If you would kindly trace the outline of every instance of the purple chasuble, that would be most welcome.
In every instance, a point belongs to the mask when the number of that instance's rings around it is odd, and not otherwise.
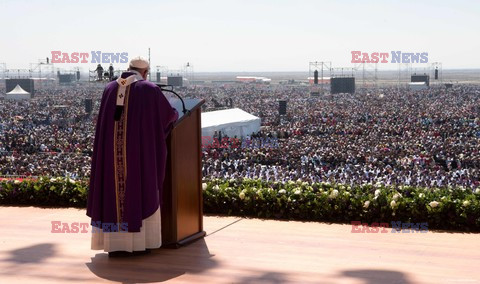
[[[106,87],[103,94],[97,121],[91,170],[90,183],[88,195],[87,214],[92,220],[91,225],[101,228],[103,224],[115,225],[124,224],[122,229],[128,228],[128,232],[139,232],[142,225],[142,221],[154,213],[160,205],[167,157],[166,138],[178,117],[178,113],[169,103],[157,85],[144,80],[140,80],[129,85],[125,96],[123,110],[115,121],[118,85],[116,81],[110,82]],[[120,77],[125,78],[136,73],[126,72]]]

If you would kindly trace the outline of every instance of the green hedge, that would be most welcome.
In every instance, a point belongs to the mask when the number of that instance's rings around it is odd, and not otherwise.
[[[410,223],[417,223],[428,222],[428,229],[441,229],[471,231],[480,231],[480,188],[475,192],[469,189],[461,188],[418,188],[405,186],[393,187],[374,185],[350,186],[346,185],[323,183],[309,184],[301,181],[285,183],[246,179],[240,180],[223,180],[215,179],[203,184],[204,192],[204,212],[218,214],[236,215],[266,218],[322,221],[326,222],[347,223],[354,221],[360,221],[368,223],[400,221]]]
[[[299,181],[283,183],[249,179],[235,180],[214,179],[203,182],[204,208],[205,213],[280,219],[322,221],[326,222],[347,223],[354,221],[361,221],[365,223],[398,221],[414,223],[428,222],[428,228],[469,231],[480,231],[480,188],[475,192],[462,188],[423,188],[403,186],[393,187],[374,185],[351,186],[346,185],[322,183],[311,184]],[[26,180],[21,182],[5,181],[0,182],[0,204],[45,206],[52,207],[86,207],[88,182],[84,181],[77,181],[61,178],[40,178],[38,181]]]
[[[75,181],[70,179],[42,177],[36,180],[10,181],[0,181],[0,204],[5,205],[26,205],[52,207],[75,207],[82,208],[86,207],[88,188],[88,183],[84,181]]]

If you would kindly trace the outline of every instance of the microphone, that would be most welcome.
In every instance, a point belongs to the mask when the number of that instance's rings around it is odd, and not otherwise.
[[[173,93],[175,95],[179,98],[182,104],[182,111],[185,115],[186,114],[189,112],[186,108],[185,105],[183,98],[174,91],[173,91],[173,86],[171,85],[159,84],[155,84],[163,91]],[[164,89],[168,87],[172,88],[172,89]]]

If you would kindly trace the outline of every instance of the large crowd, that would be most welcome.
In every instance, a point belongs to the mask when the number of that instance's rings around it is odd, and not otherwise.
[[[258,178],[274,181],[300,180],[310,182],[335,182],[348,184],[373,183],[421,186],[462,186],[468,188],[477,188],[480,182],[480,87],[471,85],[457,85],[450,89],[436,88],[415,92],[400,88],[392,88],[359,90],[354,94],[327,94],[312,98],[309,86],[231,84],[189,87],[179,92],[186,97],[205,98],[204,111],[228,107],[238,107],[261,118],[263,127],[260,132],[244,137],[240,147],[203,147],[203,177],[208,178]],[[73,178],[84,178],[89,176],[95,123],[102,92],[102,86],[77,86],[73,87],[48,87],[37,90],[34,99],[27,101],[0,100],[0,175],[55,176],[67,176]],[[287,115],[278,116],[278,100],[287,100]],[[87,97],[94,100],[94,109],[92,115],[85,112],[84,101]],[[262,141],[273,141],[276,143],[262,143]]]
[[[480,176],[480,88],[475,86],[457,86],[451,89],[437,88],[415,92],[404,89],[392,88],[359,91],[354,94],[340,94],[311,97],[308,88],[267,86],[263,87],[244,86],[221,91],[203,91],[203,98],[209,93],[216,93],[215,101],[222,101],[223,97],[234,97],[234,105],[262,118],[262,131],[248,138],[259,143],[242,143],[248,147],[232,148],[204,148],[203,175],[208,177],[231,178],[245,177],[279,181],[298,180],[313,182],[334,182],[350,184],[374,183],[433,187],[456,186],[475,188],[479,186]],[[278,100],[288,100],[288,111],[285,117],[278,116]],[[278,143],[260,143],[271,138]],[[265,147],[254,145],[265,144]]]
[[[35,90],[34,99],[21,101],[9,100],[0,100],[0,176],[39,176],[43,175],[54,176],[65,176],[73,178],[80,178],[88,176],[90,172],[90,158],[92,151],[95,126],[95,114],[86,112],[85,105],[85,99],[91,99],[96,102],[95,110],[97,114],[99,100],[103,90],[97,86],[77,87],[47,87]]]

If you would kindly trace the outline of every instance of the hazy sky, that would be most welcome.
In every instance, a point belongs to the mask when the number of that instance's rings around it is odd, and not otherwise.
[[[0,9],[3,22],[0,49],[0,63],[5,62],[8,68],[29,68],[29,63],[51,56],[51,50],[58,50],[69,53],[98,51],[107,52],[128,52],[129,59],[137,55],[148,56],[148,46],[151,50],[152,66],[162,65],[174,69],[181,69],[186,62],[192,62],[195,72],[210,71],[308,71],[310,61],[331,61],[334,67],[351,67],[351,50],[359,50],[365,52],[388,52],[395,50],[406,52],[428,52],[428,62],[442,62],[444,69],[455,68],[480,68],[480,0],[432,1],[381,1],[257,0],[231,1],[227,0],[113,1],[53,1],[49,0],[37,1],[0,0]],[[378,66],[383,69],[397,69],[397,64],[385,63]],[[94,69],[95,63],[73,64],[85,69]],[[65,64],[57,64],[56,67],[72,68]],[[127,64],[113,64],[119,68],[125,68]]]

